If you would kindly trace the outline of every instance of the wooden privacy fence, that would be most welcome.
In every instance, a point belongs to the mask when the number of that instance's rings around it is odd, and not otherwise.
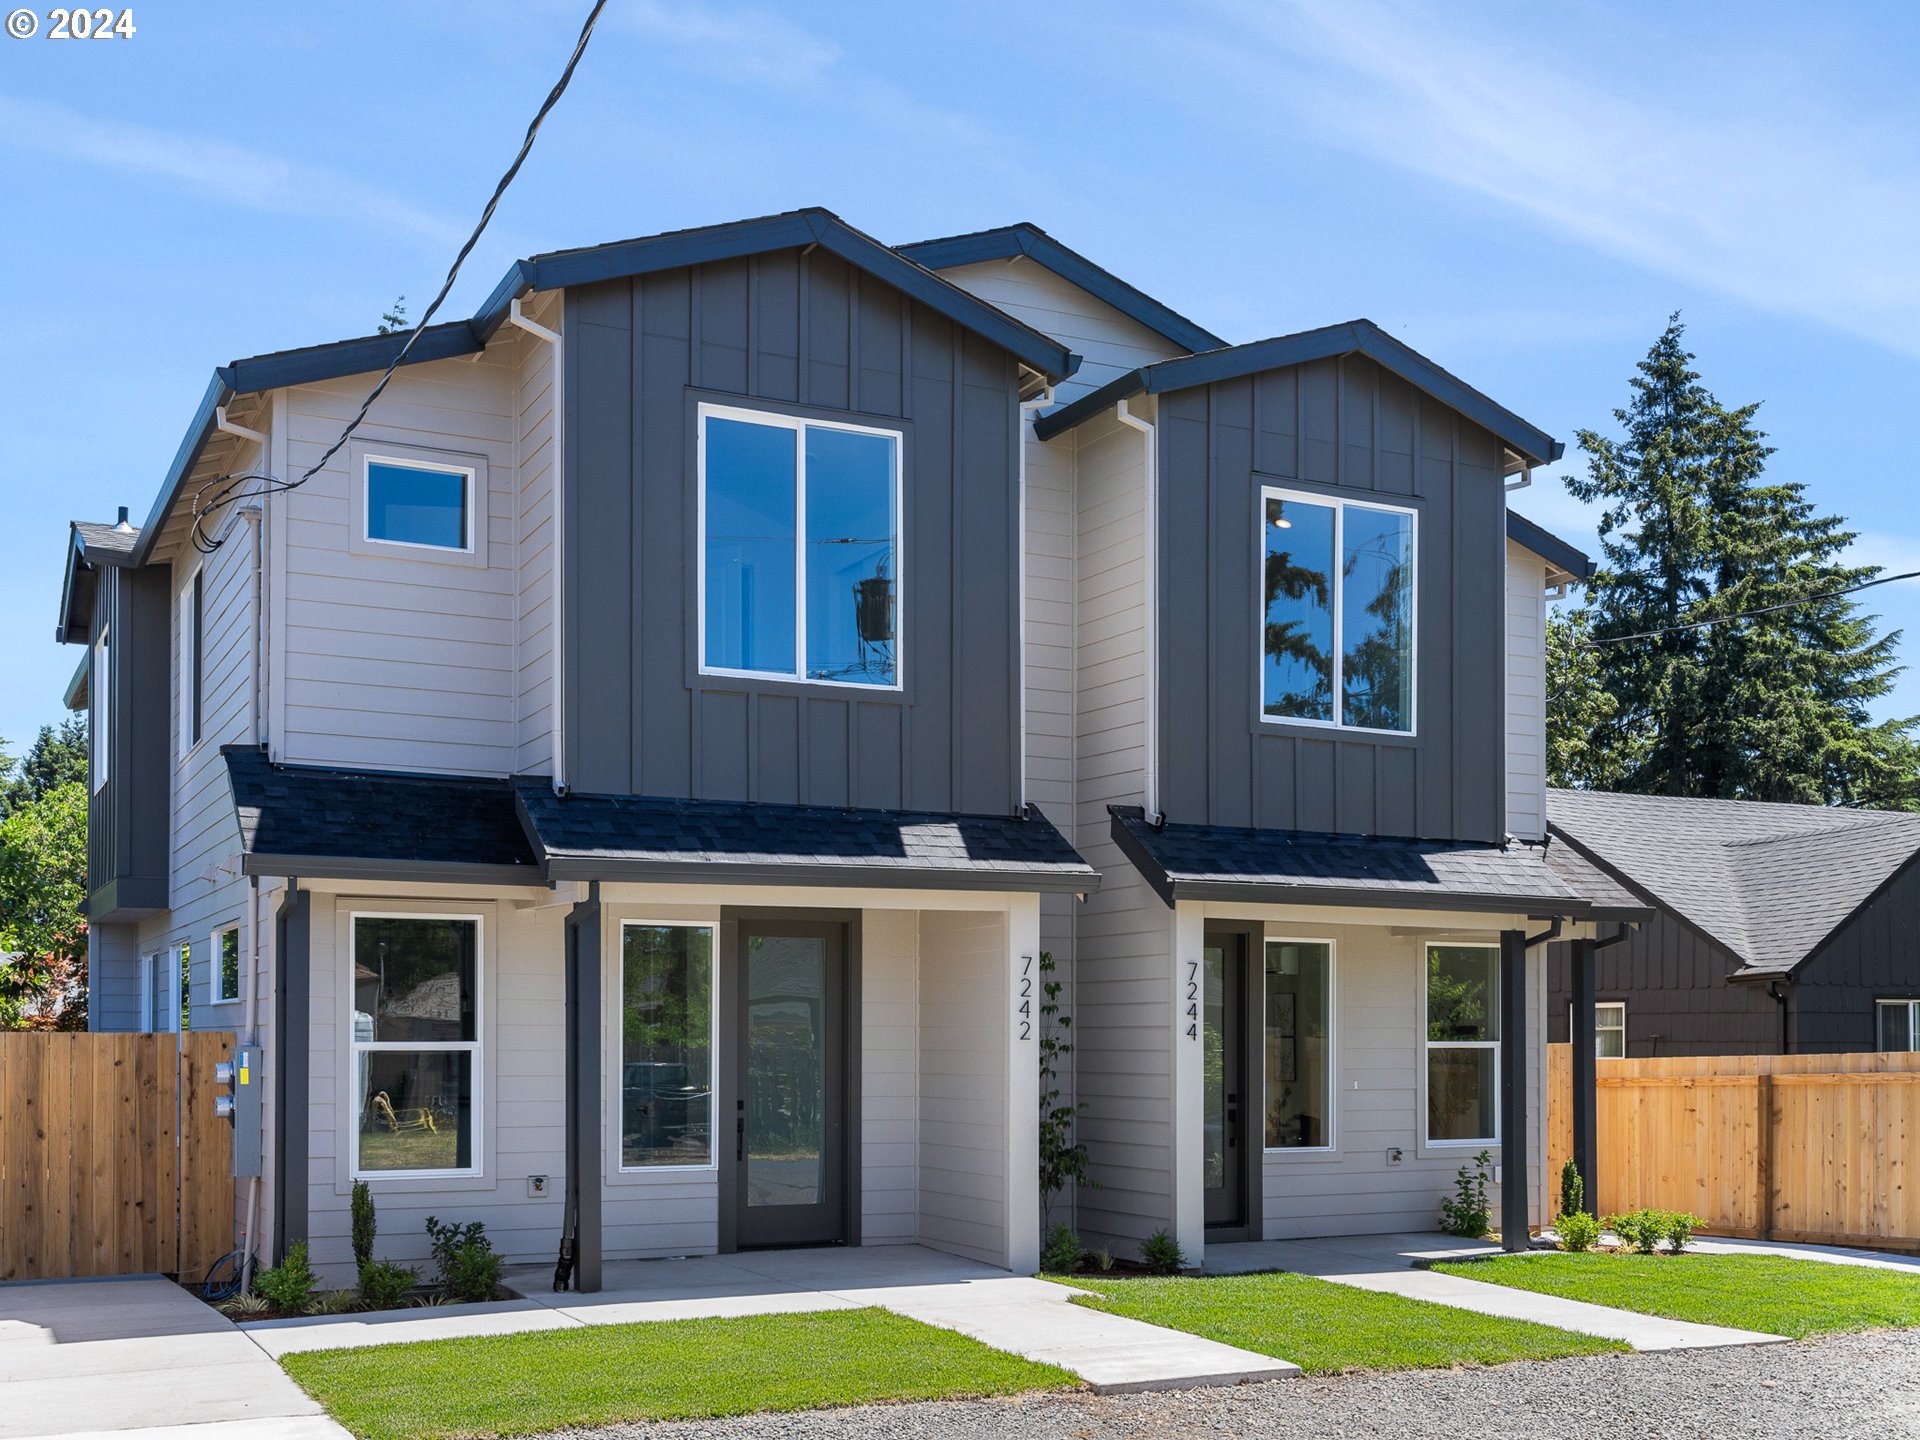
[[[233,1247],[234,1186],[231,1176],[231,1127],[214,1115],[215,1064],[231,1055],[234,1039],[229,1033],[150,1034],[55,1034],[0,1032],[0,1281],[159,1272],[194,1282]]]
[[[1702,1217],[1707,1232],[1748,1238],[1920,1250],[1920,1184],[1908,1186],[1911,1147],[1920,1141],[1920,1053],[1844,1055],[1747,1056],[1604,1060],[1598,1062],[1596,1125],[1597,1195],[1590,1183],[1588,1206],[1605,1215],[1644,1207],[1689,1211]],[[1572,1047],[1549,1045],[1549,1183],[1556,1197],[1559,1169],[1571,1153]]]

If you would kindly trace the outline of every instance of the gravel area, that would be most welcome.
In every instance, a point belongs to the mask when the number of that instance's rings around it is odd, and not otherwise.
[[[1054,1395],[988,1402],[944,1402],[753,1417],[714,1422],[628,1426],[567,1433],[581,1440],[826,1440],[968,1440],[1002,1435],[1027,1440],[1108,1440],[1112,1437],[1284,1437],[1288,1440],[1377,1437],[1383,1440],[1534,1440],[1541,1436],[1591,1434],[1665,1440],[1885,1437],[1920,1434],[1920,1330],[1835,1337],[1764,1347],[1591,1357],[1475,1369],[1279,1381],[1233,1388],[1122,1396]]]

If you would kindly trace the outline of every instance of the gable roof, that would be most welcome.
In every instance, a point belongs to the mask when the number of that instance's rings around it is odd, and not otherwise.
[[[1506,513],[1508,538],[1539,557],[1574,581],[1583,582],[1590,580],[1596,568],[1592,559],[1576,547],[1509,508]]]
[[[1054,381],[1068,377],[1078,368],[1080,358],[1061,344],[846,223],[828,211],[815,207],[764,217],[543,254],[514,262],[472,318],[428,326],[406,359],[409,365],[479,353],[508,317],[513,301],[531,293],[780,250],[819,246],[995,344]],[[168,471],[128,563],[144,565],[195,464],[216,430],[218,411],[240,395],[382,370],[405,346],[408,332],[361,337],[240,359],[216,369]]]
[[[1920,814],[1801,805],[1555,789],[1548,792],[1549,830],[1738,958],[1743,976],[1790,973],[1920,853]]]
[[[141,532],[127,523],[124,507],[117,523],[70,521],[70,543],[63,575],[60,615],[55,634],[57,644],[84,640],[90,627],[93,598],[97,587],[97,569],[102,566],[121,568],[129,566]]]
[[[1040,416],[1034,426],[1037,437],[1048,440],[1134,395],[1177,391],[1317,360],[1356,354],[1365,355],[1424,392],[1481,425],[1531,464],[1545,464],[1561,457],[1565,446],[1363,318],[1341,324],[1167,360],[1135,369],[1064,406]]]
[[[930,269],[938,271],[986,261],[1025,256],[1188,352],[1222,349],[1229,343],[1055,239],[1030,221],[1011,225],[897,246],[897,252]]]

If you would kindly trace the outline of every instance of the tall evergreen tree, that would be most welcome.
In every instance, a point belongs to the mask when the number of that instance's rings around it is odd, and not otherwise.
[[[1854,598],[1830,593],[1876,577],[1877,568],[1845,565],[1839,558],[1855,537],[1842,518],[1818,514],[1800,484],[1765,479],[1771,448],[1755,422],[1758,405],[1727,409],[1701,384],[1677,314],[1637,368],[1629,407],[1615,412],[1620,438],[1579,431],[1588,471],[1566,482],[1576,498],[1606,506],[1600,525],[1605,563],[1589,587],[1588,606],[1553,647],[1549,746],[1557,783],[1590,784],[1646,793],[1910,807],[1917,803],[1913,720],[1873,723],[1867,708],[1892,688],[1899,631],[1881,636]],[[1772,613],[1730,619],[1772,606]]]
[[[63,720],[58,728],[44,724],[22,760],[9,764],[0,758],[0,773],[6,777],[0,783],[0,818],[68,783],[85,783],[88,775],[88,744],[86,719],[76,716]]]

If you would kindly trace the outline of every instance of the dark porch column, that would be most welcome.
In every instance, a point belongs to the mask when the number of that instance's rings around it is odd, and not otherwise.
[[[309,1136],[310,1130],[311,900],[296,878],[290,878],[275,916],[274,1053],[266,1061],[275,1096],[271,1249],[263,1247],[262,1263],[284,1259],[289,1244],[309,1238]]]
[[[1527,1086],[1528,1038],[1526,980],[1526,933],[1520,930],[1506,930],[1500,935],[1500,1101],[1502,1169],[1500,1227],[1505,1250],[1522,1252],[1529,1248],[1530,1203]]]
[[[1599,1214],[1599,1183],[1596,1169],[1597,1047],[1595,1006],[1596,990],[1596,942],[1592,939],[1580,939],[1570,945],[1572,1010],[1571,1019],[1571,1087],[1572,1157],[1583,1182],[1587,1206],[1591,1214]]]
[[[566,1222],[573,1239],[573,1290],[583,1293],[597,1293],[602,1287],[601,1059],[602,935],[599,884],[593,881],[587,899],[571,908],[566,924],[565,995],[566,1017]]]

